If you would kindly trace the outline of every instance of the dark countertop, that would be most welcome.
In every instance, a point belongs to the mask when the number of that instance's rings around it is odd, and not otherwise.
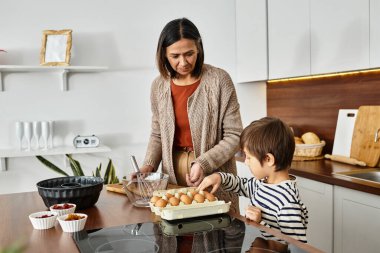
[[[45,230],[34,230],[29,220],[28,215],[35,212],[47,210],[38,192],[27,192],[25,193],[5,194],[0,196],[0,225],[1,229],[0,238],[0,248],[12,243],[18,241],[26,245],[25,252],[40,252],[38,253],[51,252],[59,253],[62,252],[79,252],[74,241],[69,233],[64,233],[58,223],[53,228]],[[132,205],[124,194],[109,192],[104,188],[96,205],[90,208],[79,211],[88,215],[88,219],[85,226],[85,230],[110,227],[136,223],[158,221],[159,218],[152,213],[149,208],[137,208]],[[310,245],[299,242],[294,239],[282,234],[277,230],[271,229],[247,220],[238,214],[230,214],[230,215],[241,220],[246,224],[265,231],[294,245],[308,252],[321,252]]]
[[[348,177],[346,175],[336,174],[334,173],[351,173],[356,171],[360,171],[364,172],[370,170],[379,170],[379,168],[361,167],[342,163],[324,159],[320,160],[310,161],[293,161],[290,171],[291,174],[302,177],[321,182],[333,185],[335,185],[360,191],[373,194],[380,195],[380,183],[372,182],[365,180]]]
[[[380,171],[380,168],[374,168],[357,166],[324,159],[319,160],[299,161],[293,161],[291,166],[290,173],[294,175],[321,182],[332,185],[335,185],[351,189],[373,194],[380,195],[380,183],[373,182],[361,179],[352,178],[343,174],[349,174],[355,172]],[[244,159],[239,153],[236,157],[236,161],[244,163]],[[344,173],[342,174],[337,174],[335,173]]]

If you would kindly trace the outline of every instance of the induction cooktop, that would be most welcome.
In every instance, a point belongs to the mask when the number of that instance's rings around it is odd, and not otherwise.
[[[139,253],[154,253],[158,252],[169,253],[201,253],[205,252],[222,253],[236,253],[240,252],[259,253],[273,252],[286,253],[300,253],[305,251],[291,244],[287,244],[265,238],[257,228],[246,224],[238,219],[232,218],[226,214],[203,217],[199,217],[199,219],[186,219],[174,221],[170,221],[162,220],[158,222],[139,223],[113,227],[77,232],[72,235],[75,242],[78,248],[81,253],[122,253],[126,252]]]

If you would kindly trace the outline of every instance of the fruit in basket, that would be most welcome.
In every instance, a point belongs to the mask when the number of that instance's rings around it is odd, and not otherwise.
[[[307,144],[317,144],[321,143],[320,139],[315,133],[311,132],[306,132],[308,133],[304,133],[301,137],[304,143]]]

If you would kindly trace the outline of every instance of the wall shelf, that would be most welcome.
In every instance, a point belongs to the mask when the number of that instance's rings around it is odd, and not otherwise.
[[[107,146],[101,145],[94,148],[76,148],[72,146],[64,146],[56,147],[46,150],[32,150],[28,151],[16,149],[0,149],[0,171],[7,171],[6,163],[7,165],[7,158],[24,157],[42,155],[40,156],[55,155],[76,154],[93,153],[110,152],[112,149]]]
[[[100,66],[37,66],[17,65],[0,65],[0,92],[4,90],[3,82],[2,73],[28,72],[53,72],[58,73],[61,77],[61,90],[64,91],[68,90],[67,76],[70,72],[74,73],[87,72],[97,72],[104,71],[108,70],[108,67]]]

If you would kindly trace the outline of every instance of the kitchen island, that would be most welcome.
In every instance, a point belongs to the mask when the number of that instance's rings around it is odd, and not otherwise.
[[[46,253],[50,252],[61,253],[66,252],[74,253],[79,251],[70,233],[64,233],[58,223],[53,228],[46,230],[34,230],[27,215],[39,211],[48,210],[37,192],[21,193],[0,195],[0,226],[1,230],[0,237],[0,248],[18,241],[26,245],[25,252],[33,252]],[[88,219],[85,228],[87,230],[112,227],[130,224],[149,222],[155,222],[159,219],[147,208],[135,208],[129,201],[125,195],[108,191],[104,188],[97,203],[94,207],[79,211],[88,215]],[[253,222],[248,221],[243,217],[237,214],[230,214],[231,216],[244,222],[246,226],[251,226],[258,230],[263,230],[307,252],[322,252],[307,244],[304,244],[280,233],[279,231],[267,228]]]

